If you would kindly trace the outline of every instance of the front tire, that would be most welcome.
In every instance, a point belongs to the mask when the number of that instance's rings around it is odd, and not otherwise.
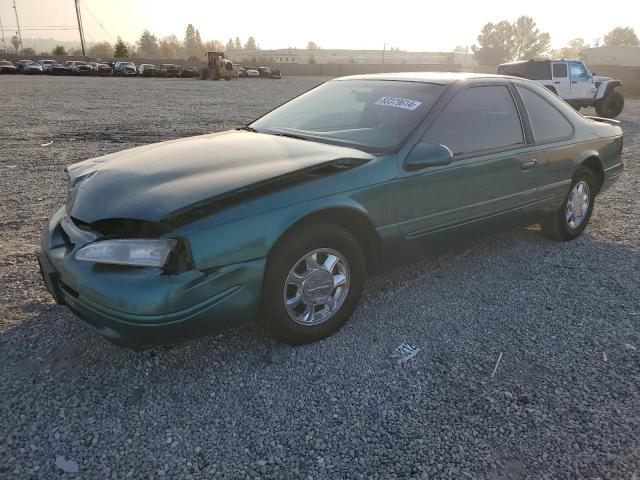
[[[594,207],[596,187],[596,180],[592,171],[584,167],[579,167],[574,176],[568,193],[562,205],[559,210],[550,216],[540,221],[541,230],[544,236],[550,239],[558,241],[571,241],[578,237],[584,230],[588,223]]]
[[[269,334],[278,340],[291,344],[306,344],[326,338],[340,328],[351,315],[360,300],[366,275],[366,266],[361,246],[351,233],[340,225],[324,221],[299,227],[290,232],[278,243],[268,261],[262,292],[262,321]]]
[[[614,118],[618,116],[622,111],[624,107],[624,97],[619,93],[614,91],[603,98],[596,103],[596,111],[599,116],[606,118]]]

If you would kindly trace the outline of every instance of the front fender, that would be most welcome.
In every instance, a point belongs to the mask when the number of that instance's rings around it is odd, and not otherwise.
[[[193,259],[197,268],[204,271],[228,265],[266,257],[273,246],[281,236],[285,232],[292,226],[308,216],[328,209],[339,208],[352,210],[371,219],[372,213],[359,200],[355,194],[321,198],[225,223],[216,225],[196,232],[190,233],[187,237],[190,243]],[[379,212],[372,215],[381,221],[387,214]]]
[[[599,100],[612,93],[615,89],[615,88],[623,86],[623,83],[619,80],[609,80],[611,81],[602,82],[599,86],[598,90],[596,94],[596,99]]]

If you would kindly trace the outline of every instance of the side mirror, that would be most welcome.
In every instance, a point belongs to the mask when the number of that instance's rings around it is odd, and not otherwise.
[[[453,159],[453,155],[450,149],[443,145],[430,143],[420,142],[410,152],[405,162],[405,168],[410,171],[418,170],[429,167],[448,165]]]

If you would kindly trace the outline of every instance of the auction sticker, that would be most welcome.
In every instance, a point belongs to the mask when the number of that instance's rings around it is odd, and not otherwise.
[[[414,100],[395,97],[382,97],[376,101],[374,105],[379,105],[400,108],[408,110],[414,110],[422,104],[422,102]]]

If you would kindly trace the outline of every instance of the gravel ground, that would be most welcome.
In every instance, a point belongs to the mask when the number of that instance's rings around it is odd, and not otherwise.
[[[278,81],[215,82],[81,78],[1,78],[0,137],[0,478],[58,478],[57,454],[77,463],[80,472],[67,478],[336,478],[637,479],[640,471],[640,181],[640,101],[629,101],[621,118],[625,136],[625,174],[615,187],[598,199],[591,225],[579,240],[566,244],[545,241],[535,227],[501,235],[466,249],[371,277],[360,307],[341,332],[318,344],[294,348],[273,343],[254,325],[179,345],[136,352],[115,347],[84,328],[65,308],[54,305],[41,284],[35,259],[40,228],[64,198],[63,167],[82,159],[150,142],[235,127],[320,82],[321,78],[288,78]],[[402,366],[389,356],[404,340],[422,350]]]

